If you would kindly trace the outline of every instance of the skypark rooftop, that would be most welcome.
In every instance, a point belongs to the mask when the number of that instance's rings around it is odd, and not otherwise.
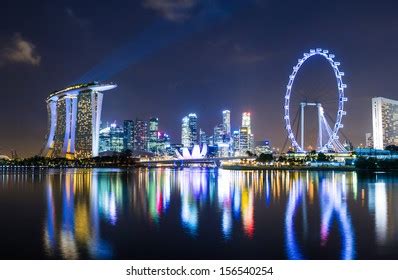
[[[70,86],[64,89],[55,91],[51,93],[47,99],[47,101],[52,99],[61,97],[66,95],[70,95],[77,94],[82,91],[91,90],[100,92],[109,90],[113,89],[117,87],[117,85],[113,83],[109,83],[89,82],[91,83],[78,84]]]

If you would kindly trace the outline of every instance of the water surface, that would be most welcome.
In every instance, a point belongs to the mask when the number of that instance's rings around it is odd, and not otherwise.
[[[398,259],[398,174],[390,173],[361,174],[356,172],[282,171],[231,171],[219,169],[124,169],[4,169],[0,170],[0,259]]]

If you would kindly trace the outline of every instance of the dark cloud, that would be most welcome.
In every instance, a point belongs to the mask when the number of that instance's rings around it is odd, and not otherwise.
[[[40,64],[41,60],[41,56],[36,52],[34,44],[24,39],[19,33],[15,33],[13,37],[9,43],[7,43],[5,47],[1,49],[0,54],[0,64],[13,63],[23,63],[32,65],[36,66]]]

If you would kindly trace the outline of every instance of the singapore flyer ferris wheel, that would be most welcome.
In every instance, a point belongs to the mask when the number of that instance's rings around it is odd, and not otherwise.
[[[305,142],[305,109],[309,107],[315,107],[317,110],[317,126],[318,128],[316,150],[319,152],[326,152],[330,151],[339,152],[346,152],[344,146],[340,143],[338,134],[340,129],[343,128],[343,118],[346,114],[344,107],[348,99],[345,95],[345,90],[347,86],[343,81],[344,72],[339,69],[340,63],[334,60],[335,56],[327,51],[317,47],[317,49],[312,49],[301,58],[299,59],[297,64],[293,67],[293,71],[289,77],[284,100],[284,115],[285,127],[287,132],[287,136],[291,143],[293,149],[297,152],[302,153],[306,153]],[[335,119],[330,118],[328,122],[326,116],[330,116],[321,102],[314,100],[302,100],[297,104],[292,104],[291,99],[293,95],[292,90],[295,82],[296,76],[304,63],[309,59],[317,56],[323,58],[329,63],[333,70],[337,85],[337,111]],[[297,107],[297,112],[300,116],[296,131],[294,131],[293,126],[296,123],[297,115],[293,122],[291,114],[292,110],[292,106]]]

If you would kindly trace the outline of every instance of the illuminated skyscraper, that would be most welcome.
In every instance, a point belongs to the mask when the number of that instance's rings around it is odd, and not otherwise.
[[[190,138],[189,123],[189,119],[187,116],[182,119],[182,129],[181,138],[181,142],[184,148],[185,147],[190,147]]]
[[[103,96],[102,92],[117,87],[113,84],[102,84],[95,82],[92,83],[75,85],[52,93],[46,100],[48,111],[48,125],[47,140],[42,152],[42,156],[49,157],[86,158],[98,155],[99,147],[99,135],[102,105]]]
[[[240,128],[239,135],[239,150],[241,155],[245,155],[248,151],[253,152],[254,150],[254,136],[251,131],[251,116],[250,112],[244,112],[242,115],[242,127]]]
[[[158,140],[159,126],[159,122],[158,118],[152,118],[149,120],[148,139],[148,151],[153,153],[157,153],[158,151]]]
[[[116,124],[117,123],[113,123],[109,126],[104,127],[100,130],[99,137],[99,151],[100,153],[107,152],[122,152],[124,149],[124,129]]]
[[[181,141],[183,146],[186,147],[192,147],[196,144],[198,144],[198,134],[197,119],[197,115],[193,113],[192,113],[182,119],[182,126]]]
[[[205,131],[204,132],[201,128],[199,131],[199,143],[200,145],[207,144],[207,137]]]
[[[230,116],[230,112],[229,110],[225,110],[222,112],[223,116],[223,124],[225,129],[225,133],[228,137],[228,139],[231,135],[231,125]]]
[[[239,153],[239,137],[240,131],[233,131],[232,138],[232,150],[234,155],[237,156]]]
[[[373,144],[375,149],[383,149],[389,145],[398,145],[398,101],[380,97],[372,98],[372,111],[373,133]]]
[[[247,151],[250,151],[250,141],[251,141],[250,137],[249,128],[247,127],[241,127],[239,131],[239,152],[241,155],[245,155]]]
[[[225,132],[225,128],[224,124],[218,124],[214,129],[214,136],[213,141],[214,139],[214,144],[216,145],[224,143]]]
[[[123,124],[124,135],[123,140],[124,150],[128,150],[133,151],[134,137],[134,122],[131,120],[125,120]]]
[[[111,151],[114,152],[122,152],[124,147],[124,142],[123,144],[124,136],[124,131],[122,127],[116,125],[118,124],[114,123],[112,123],[110,129],[110,143]]]
[[[244,112],[242,115],[242,127],[247,127],[249,129],[249,133],[251,133],[251,116],[250,112]]]
[[[159,132],[158,135],[158,144],[157,153],[162,154],[166,154],[168,150],[171,150],[170,138],[169,135],[163,132]],[[174,151],[173,152],[174,154]]]
[[[148,122],[144,120],[136,119],[134,126],[134,141],[133,150],[138,152],[147,151],[148,141]]]

